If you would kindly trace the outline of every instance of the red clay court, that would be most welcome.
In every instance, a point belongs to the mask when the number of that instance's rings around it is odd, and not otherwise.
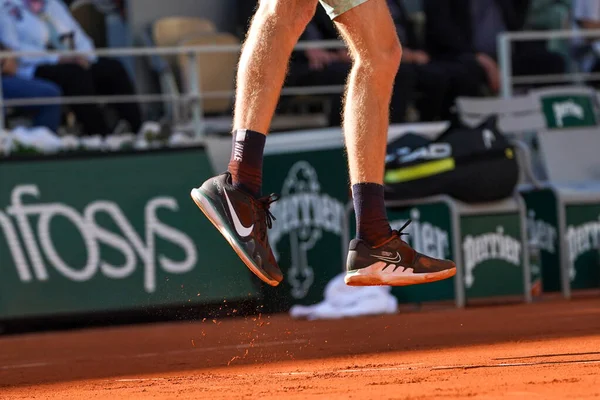
[[[600,398],[600,298],[567,300],[547,300],[530,305],[474,307],[465,309],[433,308],[417,312],[402,311],[398,315],[335,321],[295,321],[283,315],[131,326],[0,337],[0,399],[235,399],[240,398],[265,399],[456,399],[460,398],[507,399]]]

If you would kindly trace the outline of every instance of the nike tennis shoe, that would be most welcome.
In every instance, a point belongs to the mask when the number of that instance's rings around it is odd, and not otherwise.
[[[401,231],[409,225],[409,221],[398,231],[394,231],[392,237],[380,246],[372,247],[360,239],[351,240],[347,262],[347,270],[345,278],[346,284],[352,286],[375,286],[380,285],[403,286],[433,282],[449,278],[456,274],[456,266],[452,261],[435,259],[417,252],[400,238],[404,235]]]
[[[279,198],[275,194],[261,198],[257,198],[233,186],[230,173],[226,173],[207,180],[202,186],[191,191],[191,197],[199,208],[226,239],[247,267],[260,279],[272,286],[276,286],[282,281],[283,277],[268,241],[268,231],[272,226],[272,221],[275,219],[269,210],[270,205]]]

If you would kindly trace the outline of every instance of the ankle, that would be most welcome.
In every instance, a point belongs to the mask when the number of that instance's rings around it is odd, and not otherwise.
[[[232,181],[233,185],[255,195],[259,195],[261,191],[262,181],[262,168],[264,147],[266,140],[266,136],[258,132],[247,130],[237,130],[233,132],[232,150],[228,170],[232,176]]]
[[[389,239],[392,235],[392,231],[389,223],[387,217],[384,200],[384,186],[373,183],[359,183],[352,186],[354,208],[355,208],[357,228],[357,238],[363,240],[369,245],[374,246],[380,245]]]

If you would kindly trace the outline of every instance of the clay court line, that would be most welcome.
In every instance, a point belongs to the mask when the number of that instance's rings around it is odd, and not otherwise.
[[[41,362],[36,362],[38,363],[33,363],[21,364],[4,366],[0,367],[1,370],[16,369],[34,368],[39,367],[48,366],[52,364],[53,363]]]
[[[500,368],[513,367],[534,366],[551,365],[570,364],[600,364],[600,360],[568,360],[566,361],[550,361],[540,362],[518,363],[509,363],[487,364],[462,365],[450,366],[441,366],[431,367],[432,370],[441,370],[464,369],[489,368]]]
[[[394,367],[365,368],[353,369],[346,369],[340,370],[312,372],[308,371],[297,371],[277,373],[272,375],[283,376],[313,375],[321,375],[333,373],[348,373],[346,374],[354,373],[373,372],[396,371],[418,369],[425,369],[430,367],[423,367],[423,363],[417,363],[415,364],[410,364],[402,366]],[[244,374],[239,376],[245,376]]]
[[[324,371],[297,371],[277,373],[272,375],[283,376],[300,376],[313,375],[317,376],[334,373],[356,373],[379,372],[393,371],[414,370],[421,370],[425,369],[434,370],[472,369],[483,368],[497,368],[518,367],[565,364],[577,364],[581,365],[590,364],[600,364],[600,360],[573,360],[569,361],[553,361],[539,362],[517,363],[478,364],[472,364],[449,366],[427,366],[422,363],[410,364],[396,367],[364,368]]]
[[[224,350],[237,350],[266,348],[280,346],[303,344],[308,343],[308,340],[302,339],[295,339],[297,340],[277,341],[252,343],[235,345],[230,345],[206,347],[191,348],[184,350],[177,350],[158,353],[143,353],[131,355],[118,355],[99,357],[94,357],[95,360],[141,358],[145,358],[161,356],[169,356],[194,353],[215,351]],[[42,367],[52,366],[67,363],[74,360],[59,360],[61,361],[45,362],[36,362],[30,363],[0,366],[0,370],[19,369]],[[79,362],[84,360],[78,359]]]
[[[177,350],[160,353],[144,353],[131,356],[117,356],[120,358],[144,358],[168,355],[176,355],[200,352],[206,352],[222,350],[241,350],[255,348],[263,348],[274,347],[282,345],[305,344],[309,341],[301,338],[296,340],[280,341],[247,344],[231,345],[207,347],[201,347],[183,350]]]

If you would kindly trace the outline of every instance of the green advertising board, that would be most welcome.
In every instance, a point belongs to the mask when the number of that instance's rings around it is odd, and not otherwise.
[[[571,204],[566,206],[566,229],[564,239],[567,245],[568,263],[569,261],[569,276],[571,287],[573,290],[582,289],[596,288],[600,287],[600,204],[586,205],[581,205]]]
[[[503,296],[524,295],[524,251],[521,238],[521,223],[519,213],[481,215],[463,216],[461,220],[461,246],[466,292],[467,299]]]
[[[541,290],[546,293],[561,291],[561,274],[560,267],[561,253],[557,210],[558,206],[556,197],[553,191],[549,189],[522,192],[526,204],[528,241],[530,248],[532,274],[537,275],[533,277],[534,285],[541,276]]]
[[[600,287],[600,204],[579,204],[575,201],[565,204],[560,202],[553,188],[549,188],[528,191],[521,193],[527,205],[528,219],[528,238],[530,245],[539,248],[543,292],[557,292],[562,289],[561,280],[561,266],[565,269],[567,283],[572,290],[595,288]],[[560,206],[564,208],[564,226],[560,227],[558,215]],[[565,262],[563,267],[561,260]]]
[[[265,305],[270,311],[284,311],[294,304],[310,305],[322,301],[325,287],[330,280],[343,271],[347,237],[346,206],[349,200],[349,183],[346,158],[342,147],[333,148],[329,147],[279,154],[275,153],[267,154],[263,165],[265,173],[263,181],[263,192],[279,193],[282,197],[272,205],[271,210],[276,219],[269,233],[269,239],[279,264],[284,274],[284,281],[276,288],[266,287],[263,293]]]
[[[199,211],[189,197],[189,191],[213,174],[204,149],[191,149],[79,158],[61,158],[21,161],[3,161],[0,166],[0,318],[17,318],[99,311],[126,310],[168,305],[213,303],[257,296],[257,290],[249,273],[226,242]]]

